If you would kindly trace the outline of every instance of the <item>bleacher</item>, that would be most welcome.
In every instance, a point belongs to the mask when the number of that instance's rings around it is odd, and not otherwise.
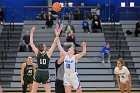
[[[126,35],[127,46],[128,45],[129,46],[129,50],[131,53],[132,61],[134,64],[135,69],[136,73],[138,76],[137,77],[139,81],[140,79],[140,37],[138,36],[139,37],[134,37],[134,34],[132,34],[131,36]],[[132,30],[133,32],[134,33],[136,24],[138,21],[122,21],[122,23],[127,25],[130,26],[130,28],[134,29]],[[139,84],[140,86],[140,81]],[[131,23],[131,26],[130,25]]]
[[[137,20],[126,20],[124,21],[124,20],[120,21],[121,24],[122,25],[123,31],[125,36],[127,37],[126,31],[129,30],[132,31],[133,33],[131,36],[134,36],[134,32],[135,32],[136,24],[138,21]],[[130,36],[129,37],[130,37]]]
[[[86,41],[88,45],[87,48],[87,52],[86,56],[79,60],[79,62],[77,66],[80,79],[83,90],[87,90],[91,91],[100,88],[114,88],[115,86],[114,80],[111,67],[111,64],[102,64],[101,62],[100,53],[101,47],[105,45],[106,42],[105,41],[104,34],[102,33],[83,33],[83,30],[81,26],[82,21],[72,21],[72,25],[73,23],[75,27],[75,31],[76,41],[79,45],[80,43],[81,45],[82,41]],[[41,28],[44,27],[45,27],[45,21],[34,21],[36,22],[30,21],[25,21],[24,24],[22,33],[22,37],[24,35],[25,31],[31,29],[31,28],[33,24],[36,28],[35,34],[34,37],[34,41],[37,45],[42,42],[44,42],[47,46],[47,48],[49,48],[54,38],[54,30],[52,30],[56,27],[54,25],[53,28],[48,30],[44,29]],[[21,88],[20,81],[20,75],[21,65],[25,60],[28,56],[32,56],[35,63],[36,61],[34,53],[26,52],[18,52],[17,55],[14,72],[12,78],[11,87],[16,88]],[[50,69],[52,84],[52,90],[54,90],[55,72],[54,64],[55,60],[59,58],[59,52],[58,48],[56,48],[52,56],[50,65]],[[60,38],[62,45],[65,41],[65,35],[64,32]],[[83,49],[80,47],[76,47],[77,51],[79,52]],[[63,21],[64,26],[64,28],[67,23],[67,21]],[[44,89],[43,88],[42,85],[39,89],[40,90]]]
[[[3,26],[1,24],[0,26],[0,38],[1,36]]]
[[[140,87],[140,83],[138,77],[139,75],[136,70],[140,68],[138,67],[139,66],[135,67],[135,62],[133,60],[134,55],[136,56],[140,56],[140,54],[136,53],[137,52],[132,53],[130,49],[131,49],[131,46],[133,46],[137,45],[131,42],[128,42],[125,30],[126,30],[123,25],[125,24],[126,27],[128,20],[127,22],[126,20],[126,23],[122,21],[119,23],[123,23],[124,24],[119,24],[117,25],[116,23],[115,28],[116,29],[111,31],[110,29],[112,28],[109,28],[111,26],[108,26],[108,28],[109,29],[104,29],[105,37],[107,43],[108,41],[111,45],[111,55],[113,52],[114,56],[116,54],[115,58],[113,55],[111,58],[112,62],[111,60],[111,67],[114,68],[116,67],[116,63],[117,59],[121,57],[125,60],[125,64],[128,68],[131,74],[132,78],[132,86],[134,90],[134,88],[138,88]],[[136,37],[132,36],[134,37],[130,36],[131,38],[131,40],[135,38]],[[133,23],[128,23],[128,24],[132,24]],[[136,40],[139,41],[140,41],[140,40]],[[129,44],[131,43],[131,45]]]
[[[117,40],[113,37],[114,33],[115,32],[110,31],[110,24],[103,24],[103,31],[105,33],[83,33],[83,30],[81,25],[83,21],[72,21],[73,26],[74,24],[75,29],[76,43],[80,44],[84,41],[88,42],[87,43],[87,55],[80,59],[78,64],[77,65],[79,75],[81,83],[82,88],[84,91],[107,90],[119,90],[116,85],[114,74],[114,67],[116,66],[116,62],[118,58],[118,50],[116,50],[115,42],[113,41]],[[126,42],[127,38],[125,40],[125,36],[122,33],[122,27],[119,26],[121,25],[117,25],[118,27],[120,37],[123,41],[122,46],[122,51],[125,51],[125,59],[129,63],[130,73],[132,70],[132,82],[133,80],[136,85],[132,85],[132,90],[140,90],[139,82],[140,78],[140,65],[139,61],[140,59],[139,46],[136,46],[136,44],[130,44]],[[25,61],[28,56],[32,56],[33,58],[33,62],[36,62],[35,55],[33,52],[16,52],[16,57],[15,61],[13,58],[14,65],[12,64],[13,69],[12,67],[10,70],[4,69],[2,69],[1,74],[10,74],[9,76],[12,78],[8,79],[7,86],[5,84],[4,89],[6,91],[21,91],[20,76],[21,64]],[[26,31],[32,29],[30,28],[34,25],[36,28],[34,39],[35,44],[38,45],[42,42],[46,44],[47,48],[48,49],[52,43],[55,37],[54,32],[55,24],[52,29],[41,29],[45,27],[45,21],[24,21],[24,25],[20,37],[22,38]],[[111,63],[106,63],[102,64],[101,61],[101,56],[100,52],[102,47],[106,44],[106,41],[107,42],[111,43],[111,55],[112,55],[111,59]],[[55,60],[59,58],[59,51],[57,47],[54,52],[50,61],[50,67],[49,65],[52,83],[52,90],[54,91],[55,83],[54,85],[55,77],[55,66],[54,64]],[[64,44],[65,40],[65,33],[61,33],[63,34],[60,37],[61,43]],[[40,85],[39,88],[40,91],[44,90],[43,85]],[[82,49],[81,47],[77,47],[76,49],[79,53]],[[64,26],[64,28],[67,23],[67,21],[63,21]],[[131,65],[132,60],[133,61],[135,66],[131,66]],[[7,59],[6,62],[10,61],[12,59]],[[3,76],[4,79],[7,76]],[[130,52],[132,51],[130,50],[134,51],[136,52]],[[130,47],[130,46],[134,46],[135,47]],[[91,24],[91,22],[88,23]],[[139,42],[140,42],[140,41],[138,38]],[[137,45],[139,45],[138,42]]]
[[[14,30],[15,31],[10,31],[10,25],[4,25],[2,31],[0,39],[0,84],[5,91],[5,88],[9,88],[11,89],[10,83],[12,80],[11,74],[12,76],[13,72],[13,71],[16,59],[18,49],[19,45],[20,38],[22,29],[22,25],[15,25]]]

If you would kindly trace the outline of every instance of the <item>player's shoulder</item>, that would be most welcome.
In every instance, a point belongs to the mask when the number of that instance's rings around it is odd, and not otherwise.
[[[26,66],[26,63],[22,63],[22,66]]]
[[[119,69],[117,68],[119,67],[115,67],[115,70]]]
[[[124,69],[129,69],[125,66],[121,67]]]
[[[117,67],[116,66],[114,70],[117,71],[120,69]]]
[[[33,63],[31,64],[34,66],[37,64]]]
[[[26,63],[22,63],[22,68],[25,68],[26,67]]]

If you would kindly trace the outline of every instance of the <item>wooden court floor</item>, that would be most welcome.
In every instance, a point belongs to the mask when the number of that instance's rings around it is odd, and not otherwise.
[[[85,93],[119,93],[121,92],[110,91],[108,92],[82,92]],[[5,93],[22,93],[20,92],[2,92]],[[133,91],[135,92],[132,91],[131,93],[140,93],[140,91]],[[40,93],[45,93],[43,92],[37,92]],[[27,92],[25,93],[29,93],[31,92]],[[71,93],[75,93],[77,92],[73,92]],[[53,93],[55,92],[50,92]],[[127,93],[126,91],[125,93]]]

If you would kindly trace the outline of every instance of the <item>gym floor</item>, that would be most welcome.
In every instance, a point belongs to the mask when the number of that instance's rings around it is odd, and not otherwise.
[[[85,93],[121,93],[119,92],[114,91],[111,91],[107,92],[82,92]],[[20,92],[2,92],[5,93],[22,93]],[[133,91],[135,92],[132,91],[131,93],[140,93],[140,91]],[[45,93],[43,92],[37,92],[40,93]],[[75,93],[77,92],[73,92],[71,93]],[[26,92],[29,93],[31,92]],[[55,92],[50,92],[53,93]],[[125,93],[127,93],[126,91]]]

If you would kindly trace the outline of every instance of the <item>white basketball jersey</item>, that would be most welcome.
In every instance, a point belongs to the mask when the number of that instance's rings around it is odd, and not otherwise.
[[[120,82],[125,83],[128,81],[129,81],[128,75],[130,74],[130,73],[127,67],[126,66],[122,66],[122,69],[120,71],[118,67],[115,68],[114,73],[119,75],[120,79]]]
[[[76,72],[76,66],[75,57],[74,56],[70,58],[68,55],[66,55],[64,61],[64,73],[67,74],[71,74]]]

